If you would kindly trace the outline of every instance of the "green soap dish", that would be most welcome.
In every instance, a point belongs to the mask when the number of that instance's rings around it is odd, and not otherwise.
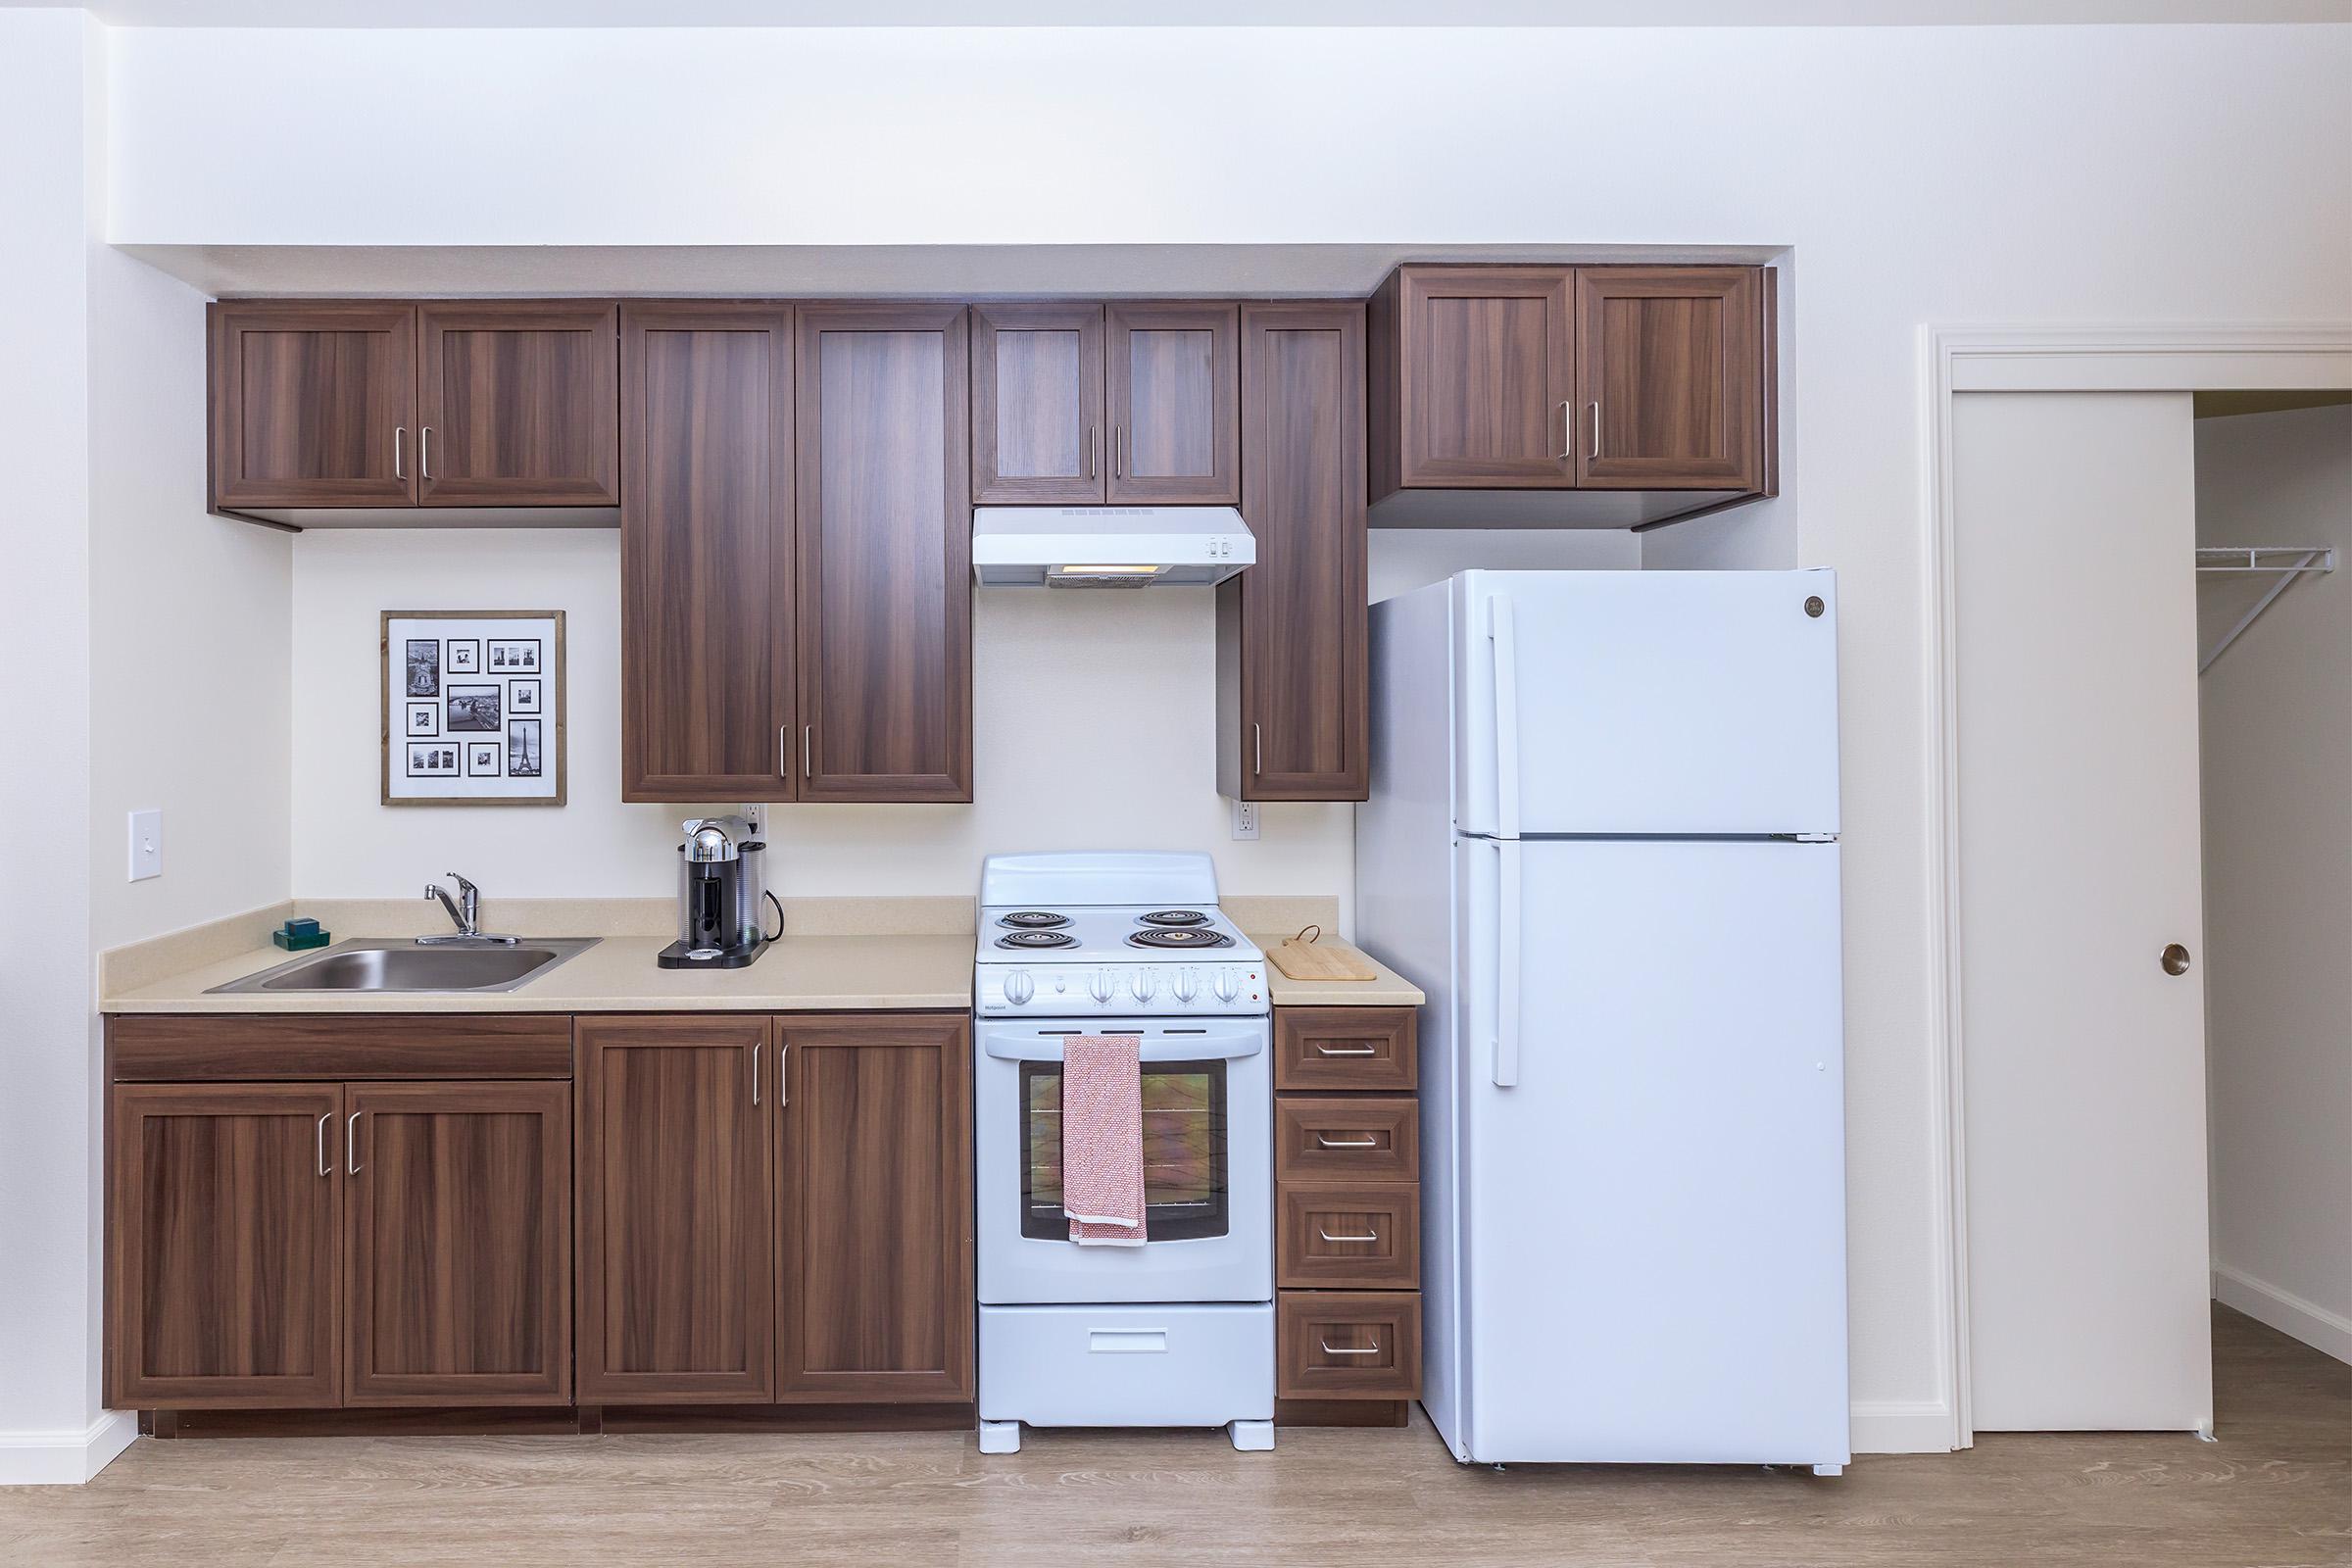
[[[303,922],[311,927],[306,931],[291,931],[281,928],[271,932],[273,944],[292,953],[325,947],[332,942],[331,934],[317,927],[316,922]]]

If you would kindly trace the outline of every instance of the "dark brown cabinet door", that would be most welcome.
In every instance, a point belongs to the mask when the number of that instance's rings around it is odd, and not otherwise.
[[[1603,267],[1577,271],[1579,427],[1576,482],[1585,487],[1634,489],[1760,489],[1763,485],[1764,353],[1760,270],[1745,267]]]
[[[418,306],[417,497],[424,506],[613,506],[619,502],[616,313],[610,302],[452,302]]]
[[[783,1070],[778,1293],[779,1391],[787,1401],[964,1401],[975,1396],[970,1024],[962,1014],[779,1018]]]
[[[770,1401],[774,1396],[772,1098],[761,1086],[773,1073],[770,1029],[766,1018],[649,1016],[581,1018],[576,1030],[578,1288],[577,1397],[582,1403]]]
[[[339,1249],[342,1186],[340,1085],[196,1086],[141,1084],[114,1088],[108,1172],[108,1404],[119,1407],[332,1407],[339,1398]]]
[[[1401,269],[1395,314],[1401,485],[1454,488],[1554,488],[1573,483],[1568,408],[1574,397],[1570,270],[1559,268],[1430,267]]]
[[[210,421],[212,494],[217,507],[339,507],[408,505],[416,501],[418,424],[415,415],[416,310],[409,304],[347,302],[222,302],[210,306]]]
[[[1257,564],[1221,586],[1221,638],[1238,642],[1238,711],[1222,714],[1221,748],[1239,758],[1239,798],[1257,800],[1362,800],[1368,791],[1364,314],[1358,303],[1246,306],[1242,317],[1244,514],[1256,538]]]
[[[620,310],[623,441],[622,536],[622,797],[629,801],[792,800],[795,702],[792,312],[784,306],[712,302],[634,302]]]
[[[1101,503],[1105,495],[1103,310],[1099,304],[1002,304],[975,307],[972,312],[972,497],[977,504]]]
[[[798,795],[803,801],[968,801],[971,797],[970,526],[968,322],[960,305],[913,304],[806,306],[798,311],[798,485],[801,778]]]
[[[571,1383],[571,1120],[569,1084],[539,1081],[350,1084],[345,1089],[347,1374],[347,1405],[566,1404]]]
[[[1106,393],[1111,451],[1106,500],[1114,504],[1238,504],[1241,496],[1238,447],[1238,311],[1230,304],[1187,302],[1109,306],[1106,311]]]

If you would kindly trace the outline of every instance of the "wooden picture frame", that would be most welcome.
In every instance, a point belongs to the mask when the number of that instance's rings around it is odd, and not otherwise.
[[[379,804],[386,807],[562,807],[566,803],[567,771],[565,612],[499,610],[417,611],[390,610],[379,612]],[[429,697],[405,694],[407,650],[402,649],[403,690],[394,690],[394,625],[421,621],[464,622],[458,641],[483,640],[482,667],[459,672],[458,678],[470,685],[502,685],[498,730],[450,732],[444,711],[436,741],[461,747],[495,742],[505,756],[513,723],[518,717],[535,725],[543,763],[535,779],[548,785],[546,792],[518,794],[505,787],[534,775],[510,775],[503,766],[495,777],[470,775],[462,765],[456,777],[435,778],[461,790],[473,785],[501,785],[499,794],[394,794],[395,777],[405,781],[405,752],[410,705],[430,702],[438,708],[446,703],[451,677],[444,663],[437,671],[439,689]],[[498,637],[497,622],[512,622],[506,642],[545,641],[538,667],[506,675],[487,668],[487,639]],[[524,678],[539,686],[540,707],[517,716],[503,696],[503,683],[510,678]],[[412,627],[398,640],[408,641]]]

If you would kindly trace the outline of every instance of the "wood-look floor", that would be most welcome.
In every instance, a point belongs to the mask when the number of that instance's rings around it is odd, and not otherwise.
[[[1966,1454],[1861,1458],[1840,1481],[1785,1471],[1529,1467],[1502,1473],[1457,1468],[1420,1418],[1403,1431],[1287,1431],[1273,1454],[1235,1454],[1219,1435],[1034,1434],[1018,1456],[982,1457],[968,1435],[142,1441],[85,1489],[0,1489],[0,1562],[57,1568],[140,1562],[333,1568],[605,1562],[717,1568],[809,1564],[1312,1564],[1319,1568],[1452,1565],[2193,1565],[2279,1568],[2352,1564],[2352,1369],[2220,1308],[2216,1314],[2220,1443],[2179,1436],[1987,1437]]]

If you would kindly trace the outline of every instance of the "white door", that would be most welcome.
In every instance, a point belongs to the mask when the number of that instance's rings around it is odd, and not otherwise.
[[[2195,1429],[2211,1417],[2202,971],[2169,974],[2161,958],[2172,943],[2201,957],[2201,927],[2191,405],[2187,394],[1962,394],[1954,400],[1961,947],[1971,1411],[1976,1430]]]
[[[1495,1462],[1844,1462],[1847,1437],[1838,845],[1748,841],[1463,841],[1467,1018],[1458,1066],[1466,1376],[1456,1431],[1468,1458]],[[1507,861],[1518,857],[1519,978],[1511,985]]]
[[[1826,569],[1783,572],[1465,572],[1455,621],[1467,643],[1454,661],[1461,676],[1460,830],[1480,834],[1835,834],[1838,830],[1835,575]]]

